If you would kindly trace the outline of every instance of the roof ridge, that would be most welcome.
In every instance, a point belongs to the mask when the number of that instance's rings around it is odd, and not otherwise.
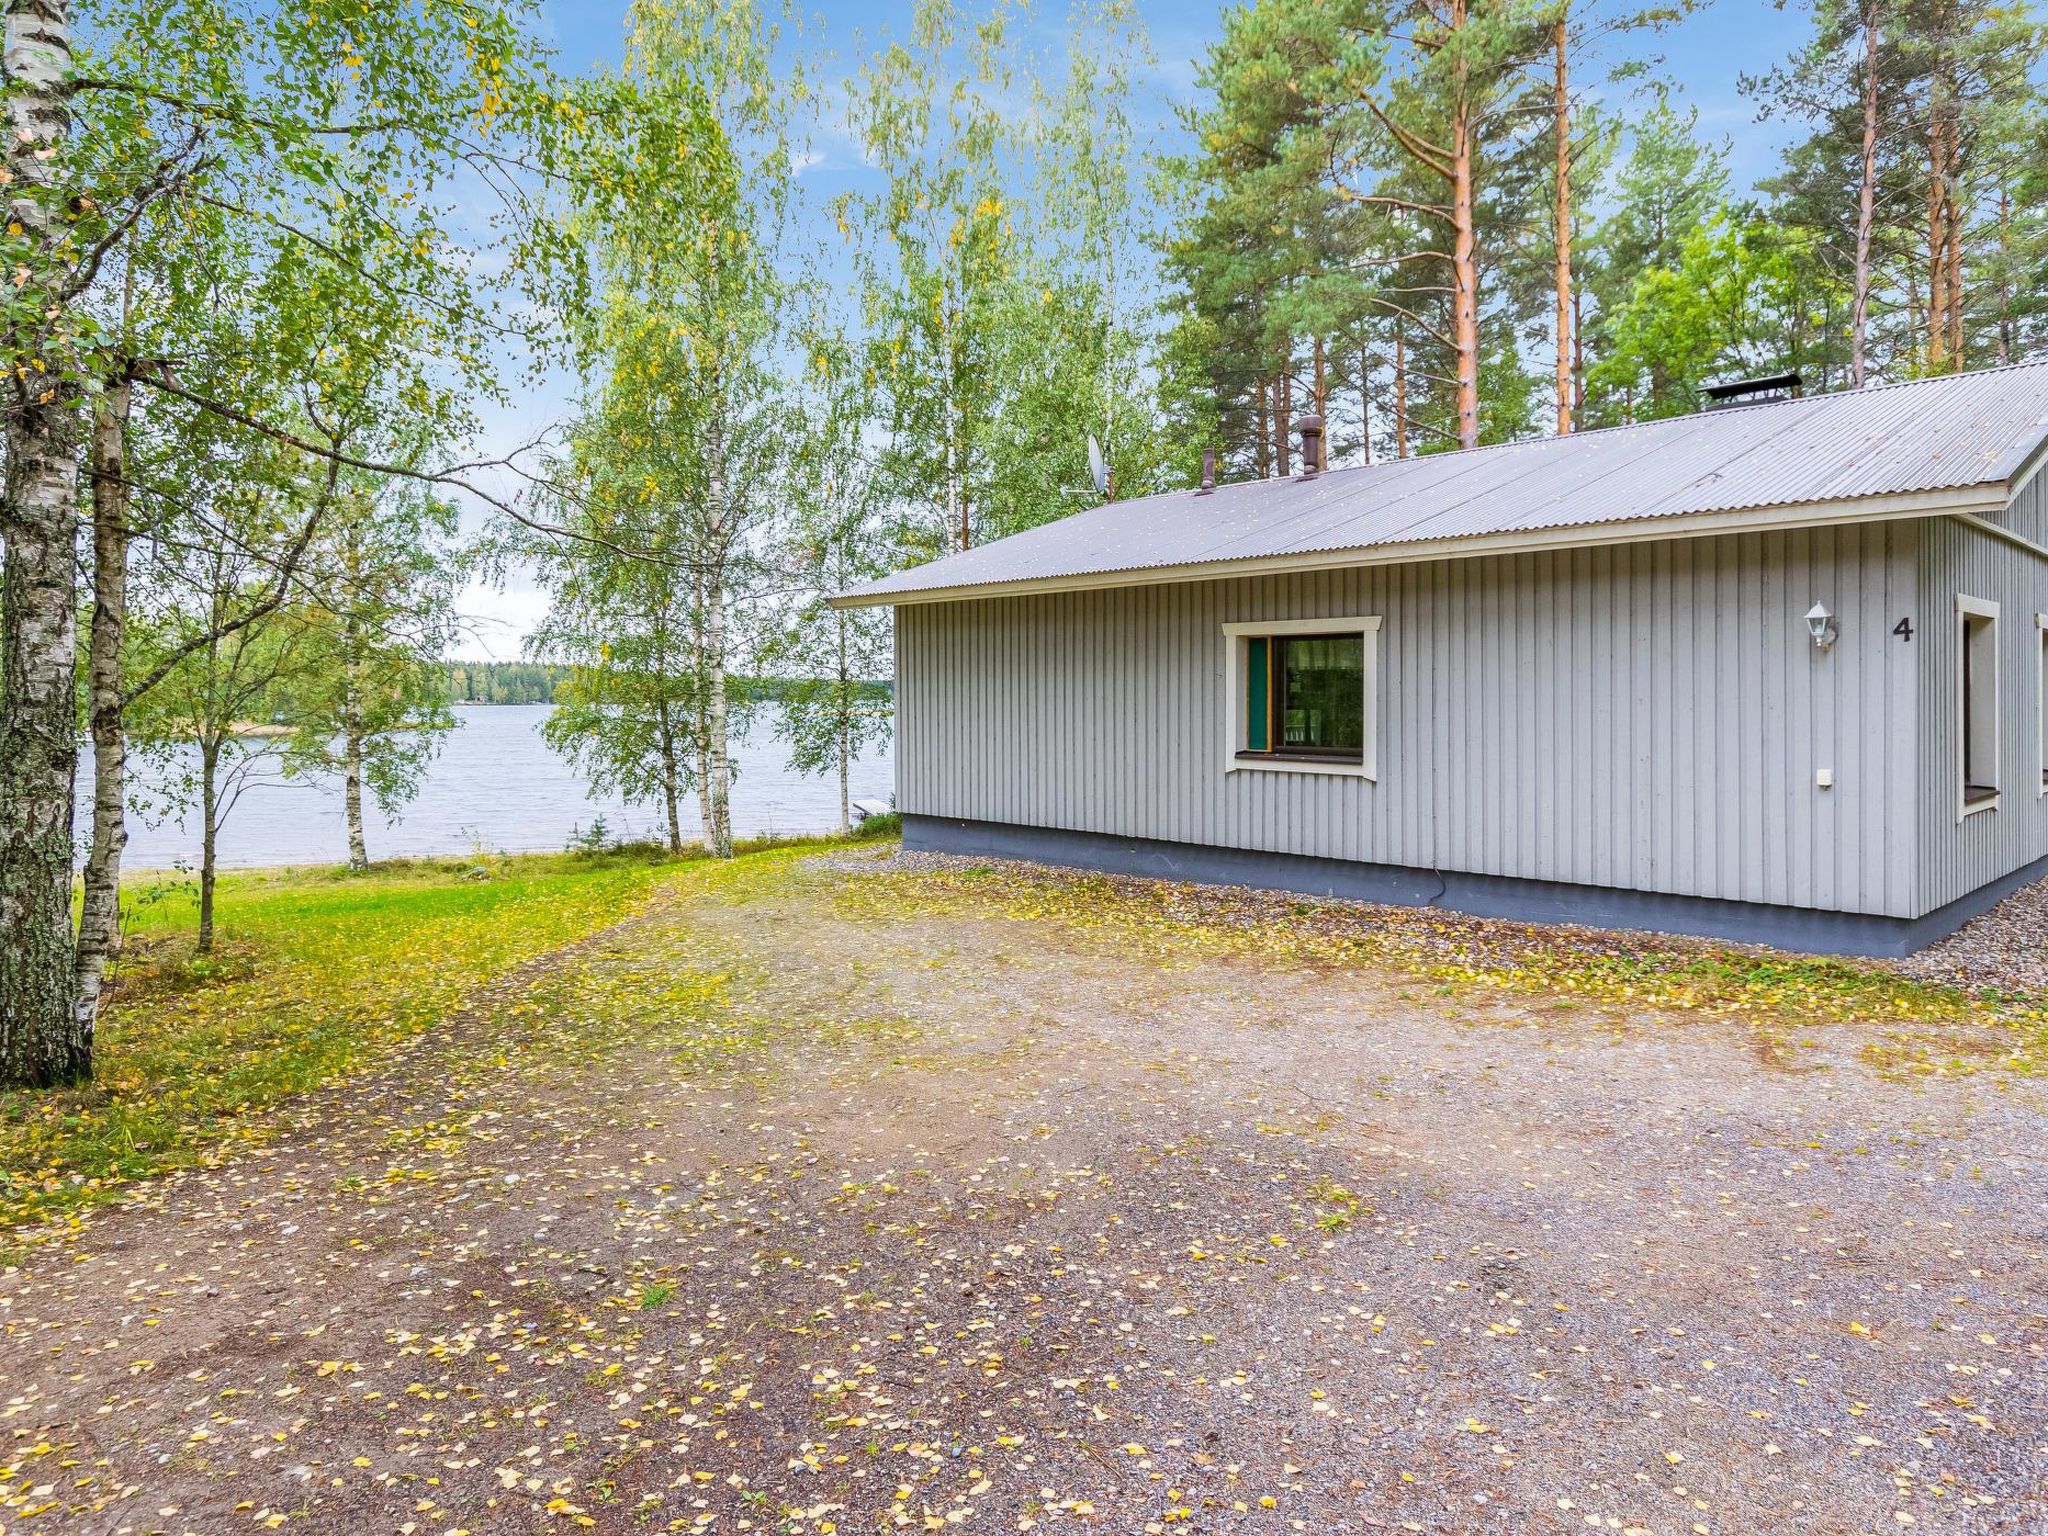
[[[2048,356],[1947,374],[1926,375],[1915,378],[1886,380],[1856,389],[1833,389],[1790,399],[1723,405],[1710,412],[1717,418],[1913,388],[2048,366]],[[1426,458],[1439,460],[1512,448],[1523,448],[1639,430],[1691,419],[1709,413],[1697,410],[1647,420],[1576,429],[1566,433],[1542,432],[1498,442],[1414,454],[1410,459],[1382,460],[1373,463],[1326,467],[1323,476],[1348,474]],[[1264,483],[1255,479],[1219,481],[1217,486]],[[1153,493],[1160,496],[1184,494],[1177,490]]]
[[[1920,514],[1915,509],[1990,496],[2048,447],[2048,358],[1710,411],[1333,470],[1315,477],[1228,482],[1207,503],[1185,489],[1109,503],[854,589],[874,602],[912,591],[931,593],[1183,567],[1225,572],[1245,561],[1307,561],[1319,569],[1334,554],[1410,544],[1468,550],[1477,537],[1542,544],[1633,519],[1653,531],[1778,525],[1789,508],[1824,521]],[[1872,511],[1873,500],[1896,499],[1898,509]]]

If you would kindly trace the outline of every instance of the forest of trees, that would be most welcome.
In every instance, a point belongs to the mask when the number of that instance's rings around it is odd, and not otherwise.
[[[1189,423],[1227,448],[1239,474],[1286,473],[1285,420],[1309,402],[1324,406],[1342,455],[1396,456],[1694,411],[1705,382],[1793,369],[1821,390],[2016,361],[2040,350],[2044,212],[2039,22],[2022,8],[1949,0],[1816,0],[1799,52],[1740,84],[1758,114],[1794,131],[1780,166],[1749,193],[1732,186],[1728,155],[1642,53],[1688,10],[1585,3],[1503,7],[1463,0],[1390,5],[1348,0],[1265,0],[1232,13],[1204,72],[1196,148],[1172,164],[1194,195],[1165,248],[1179,302],[1163,344],[1170,389]]]
[[[259,750],[344,784],[353,863],[367,864],[361,802],[404,803],[466,699],[551,701],[548,738],[594,781],[664,812],[669,838],[730,852],[733,735],[761,714],[803,770],[833,776],[889,732],[887,616],[826,606],[831,591],[1100,502],[1191,484],[1209,447],[1235,478],[1291,474],[1290,422],[1320,410],[1339,466],[1695,410],[1704,382],[1797,367],[1810,389],[1848,388],[2037,356],[2048,217],[2037,18],[1985,0],[1809,0],[1800,47],[1740,83],[1784,155],[1748,188],[1655,56],[1692,9],[1572,0],[1256,0],[1222,12],[1191,103],[1171,104],[1133,0],[1076,0],[1057,42],[1006,0],[915,0],[901,29],[834,58],[763,0],[629,0],[615,66],[563,73],[532,0],[279,8],[260,0],[85,0],[10,7],[0,332],[7,355],[0,670],[0,1083],[72,1082],[90,1074],[96,997],[115,946],[131,757],[158,755],[204,834],[202,942],[210,942],[214,836]],[[529,569],[551,602],[521,664],[448,665],[462,588]],[[564,368],[574,377],[553,430],[525,448],[478,448],[487,417]],[[821,141],[858,167],[821,181]]]
[[[447,664],[448,698],[451,703],[519,704],[545,704],[553,702],[557,685],[567,673],[561,668],[533,663],[456,661]]]

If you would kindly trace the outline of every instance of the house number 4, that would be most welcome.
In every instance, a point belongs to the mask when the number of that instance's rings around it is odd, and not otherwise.
[[[1899,636],[1906,642],[1910,642],[1915,634],[1910,617],[1902,617],[1893,628],[1892,633]]]

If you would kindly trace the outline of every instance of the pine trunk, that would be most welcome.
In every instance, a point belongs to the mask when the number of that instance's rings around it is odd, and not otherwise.
[[[1555,76],[1553,102],[1555,147],[1554,268],[1556,355],[1555,360],[1556,428],[1559,435],[1573,430],[1572,323],[1572,247],[1567,8],[1561,6],[1554,27]]]
[[[1584,409],[1586,364],[1584,346],[1584,293],[1575,285],[1572,294],[1572,361],[1572,397],[1574,420],[1582,419]]]
[[[89,1080],[92,1042],[80,1023],[72,914],[72,814],[76,769],[76,394],[46,363],[47,342],[39,330],[16,327],[6,337],[10,397],[5,414],[6,477],[0,512],[0,810],[0,1086],[45,1086]],[[71,67],[68,0],[13,0],[5,24],[8,135],[0,159],[17,194],[8,201],[8,216],[45,270],[30,274],[38,282],[70,276],[52,225],[70,127],[65,83]]]
[[[1861,90],[1861,150],[1851,318],[1850,388],[1862,389],[1867,381],[1867,328],[1872,278],[1871,257],[1875,215],[1876,151],[1878,132],[1878,32],[1875,0],[1864,0],[1861,19],[1865,35]]]
[[[1951,124],[1955,108],[1952,81],[1952,31],[1946,6],[1939,8],[1933,29],[1937,60],[1931,81],[1928,123],[1927,238],[1928,305],[1927,310],[1927,364],[1929,373],[1947,372],[1953,365],[1952,338],[1956,329],[1950,311],[1952,289],[1949,270],[1952,242],[1953,176]]]
[[[2011,233],[2011,199],[2009,189],[2001,184],[1999,196],[1999,277],[1997,286],[1998,312],[1996,361],[2001,367],[2012,361],[2018,341],[2013,321],[2012,256]]]
[[[1467,68],[1461,61],[1454,69],[1454,99],[1451,146],[1453,247],[1452,252],[1452,335],[1455,353],[1455,397],[1458,441],[1464,449],[1478,446],[1478,284],[1470,102],[1466,82]],[[1461,0],[1453,6],[1457,26],[1463,23],[1465,9]]]
[[[78,1024],[90,1048],[106,964],[119,948],[119,883],[125,841],[125,738],[122,658],[125,633],[130,501],[125,475],[126,429],[133,387],[124,370],[109,377],[97,406],[92,437],[90,473],[93,514],[94,590],[88,677],[88,719],[93,748],[94,779],[92,837],[85,869],[76,961]]]
[[[1959,371],[1967,366],[1961,237],[1963,226],[1963,215],[1955,197],[1955,177],[1952,172],[1949,185],[1949,206],[1945,223],[1947,240],[1945,269],[1948,292],[1946,307],[1950,330],[1947,352],[1953,370]],[[1952,128],[1951,165],[1955,166],[1960,158],[1959,129]]]
[[[1278,475],[1282,480],[1290,477],[1292,465],[1289,439],[1292,411],[1291,378],[1291,357],[1286,360],[1275,385],[1276,401],[1274,428]]]
[[[1359,398],[1361,414],[1361,451],[1364,464],[1369,467],[1373,462],[1371,432],[1370,377],[1370,359],[1368,349],[1361,344],[1359,359]]]
[[[1395,430],[1397,458],[1404,460],[1409,456],[1408,443],[1407,381],[1405,363],[1405,333],[1397,326],[1395,340]]]
[[[1931,144],[1927,223],[1927,257],[1928,285],[1926,360],[1929,373],[1945,371],[1948,330],[1946,311],[1947,288],[1943,266],[1947,238],[1942,223],[1945,205],[1940,186],[1939,147]]]
[[[1271,443],[1266,381],[1261,380],[1254,385],[1257,399],[1256,413],[1257,417],[1256,432],[1255,471],[1258,478],[1262,480],[1269,477]]]

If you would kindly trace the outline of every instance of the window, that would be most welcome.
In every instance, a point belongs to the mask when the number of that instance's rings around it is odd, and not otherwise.
[[[1959,820],[1978,811],[1997,807],[1999,797],[1998,756],[1998,689],[1996,639],[1997,604],[1959,595],[1956,601],[1958,620],[1958,718]]]
[[[1373,676],[1379,618],[1363,618],[1234,624],[1224,626],[1231,732],[1225,769],[1276,769],[1369,777],[1374,776]]]

